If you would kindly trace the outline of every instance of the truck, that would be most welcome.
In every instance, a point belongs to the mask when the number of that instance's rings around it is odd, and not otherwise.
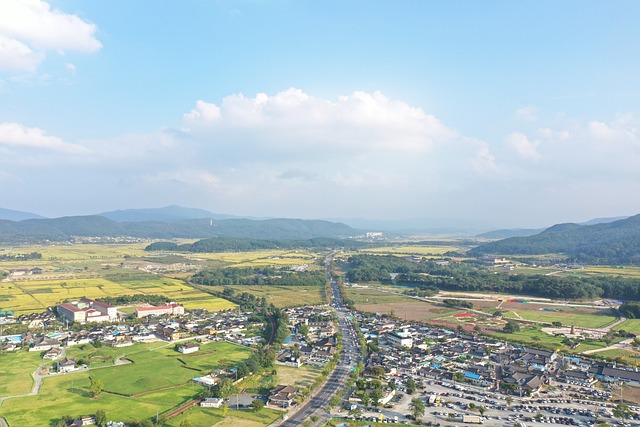
[[[480,416],[474,415],[463,415],[463,419],[462,422],[468,424],[484,424],[484,422]]]

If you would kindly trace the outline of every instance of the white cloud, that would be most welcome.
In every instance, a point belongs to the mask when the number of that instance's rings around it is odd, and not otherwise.
[[[0,33],[0,70],[6,70],[15,71],[22,70],[31,72],[36,70],[45,56],[40,52],[36,52],[20,41],[6,37]]]
[[[17,123],[4,122],[0,124],[0,145],[4,145],[17,148],[42,149],[55,152],[70,154],[83,154],[88,152],[87,148],[67,143],[57,137],[47,135],[42,129],[36,128],[29,128]]]
[[[56,9],[52,9],[48,3],[40,0],[1,0],[0,5],[0,68],[7,70],[34,71],[43,60],[46,51],[55,51],[62,55],[66,51],[73,51],[85,53],[97,52],[103,45],[95,38],[96,26],[83,20],[78,16],[65,13]]]
[[[521,133],[511,133],[507,138],[507,143],[509,147],[513,150],[522,158],[533,161],[537,161],[541,159],[541,155],[538,150],[539,142],[537,141],[530,141],[527,136]]]
[[[517,120],[528,122],[534,122],[538,120],[539,109],[533,106],[528,106],[517,109],[515,115]]]
[[[325,100],[311,96],[298,89],[292,88],[272,96],[260,92],[253,99],[240,94],[225,96],[220,106],[200,100],[196,102],[196,107],[184,116],[186,130],[200,137],[208,135],[214,144],[244,144],[247,149],[242,154],[250,157],[252,152],[261,155],[264,151],[275,152],[283,150],[289,153],[306,150],[349,152],[356,154],[371,151],[401,151],[411,153],[423,153],[429,150],[433,145],[457,138],[457,133],[443,125],[437,118],[403,102],[390,100],[379,92],[371,93],[357,92],[334,101]]]
[[[530,200],[538,200],[540,206],[557,206],[589,200],[593,188],[608,192],[608,204],[621,194],[635,194],[640,177],[640,120],[632,114],[585,122],[565,117],[529,129],[528,124],[494,143],[459,133],[428,113],[405,102],[390,99],[379,93],[356,92],[333,100],[313,96],[295,88],[275,94],[229,95],[217,103],[200,100],[182,117],[185,130],[168,129],[98,140],[65,141],[42,130],[14,123],[0,123],[0,160],[3,172],[25,181],[19,188],[37,188],[44,196],[43,203],[58,203],[69,193],[68,203],[75,203],[71,195],[84,194],[83,200],[110,208],[178,203],[227,213],[266,216],[332,217],[447,217],[452,214],[490,209],[502,218],[533,218],[540,223],[550,214],[539,207],[531,208]],[[4,187],[3,196],[19,197]],[[104,206],[117,201],[118,206]]]

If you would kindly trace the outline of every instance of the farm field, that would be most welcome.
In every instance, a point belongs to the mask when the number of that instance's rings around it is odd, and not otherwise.
[[[124,394],[133,394],[142,393],[165,387],[183,385],[195,377],[207,374],[220,365],[220,361],[224,359],[232,361],[246,359],[250,354],[250,349],[225,342],[217,342],[202,345],[200,351],[189,355],[183,355],[174,350],[173,346],[154,349],[149,347],[155,344],[143,344],[131,347],[132,351],[120,351],[134,363],[126,365],[92,371],[90,376],[103,381],[106,390]],[[186,369],[179,359],[183,360],[191,369]],[[127,347],[119,350],[127,350]]]
[[[436,245],[430,246],[412,245],[370,248],[362,249],[358,252],[362,253],[381,254],[401,255],[405,256],[410,255],[442,257],[445,253],[455,251],[460,251],[463,247],[452,244],[453,245]]]
[[[0,396],[5,396],[15,394],[21,394],[30,392],[33,385],[33,380],[30,374],[35,371],[38,366],[44,362],[40,352],[34,352],[21,351],[13,353],[0,353],[0,378],[3,378],[0,382]],[[45,364],[52,364],[50,362]]]
[[[264,297],[268,303],[270,303],[279,308],[307,305],[315,305],[325,303],[325,291],[324,287],[307,286],[228,286],[236,291],[236,293],[246,292],[259,297]],[[213,291],[222,292],[225,288],[221,286],[212,286],[208,287]]]
[[[224,262],[229,266],[238,267],[281,266],[293,266],[307,264],[312,268],[315,262],[323,258],[319,255],[314,253],[301,250],[258,250],[260,251],[240,252],[210,253],[197,253],[185,255],[192,259],[199,260],[214,260]]]
[[[96,399],[91,399],[89,392],[89,371],[46,378],[43,383],[39,395],[5,400],[0,407],[2,412],[12,426],[47,425],[52,425],[64,415],[76,416],[90,414],[99,409],[105,410],[108,419],[127,421],[138,420],[156,415],[156,410],[161,413],[167,409],[181,404],[186,399],[178,393],[174,393],[170,399],[160,402],[137,400],[102,392]]]
[[[45,420],[53,421],[67,414],[75,416],[94,412],[98,409],[104,409],[108,418],[129,421],[155,416],[157,410],[161,414],[192,398],[201,388],[188,381],[199,374],[198,371],[182,368],[179,357],[186,361],[189,366],[208,372],[226,363],[238,361],[247,358],[251,350],[225,342],[218,342],[202,345],[200,352],[189,355],[182,355],[170,347],[158,347],[158,343],[136,345],[119,349],[97,349],[107,360],[116,353],[123,354],[135,363],[128,365],[124,365],[45,378],[39,395],[6,400],[1,406],[2,412],[12,425],[42,425]],[[102,380],[106,390],[122,393],[140,393],[137,397],[131,398],[103,392],[95,399],[91,399],[88,392],[90,376]],[[22,377],[29,375],[17,368],[24,363],[24,355],[17,353],[6,356],[16,356],[16,361],[9,364],[4,356],[1,370],[6,366],[13,366],[10,377],[18,373]],[[75,356],[89,358],[93,346],[89,345],[84,350],[78,347]],[[154,389],[173,385],[177,387],[154,391]],[[10,390],[15,393],[13,385]],[[30,390],[32,382],[28,382]]]
[[[11,310],[16,314],[44,311],[46,308],[62,302],[76,300],[82,297],[97,298],[112,296],[139,294],[159,294],[183,304],[187,309],[204,308],[210,311],[231,309],[235,307],[234,303],[211,295],[193,288],[181,280],[142,273],[135,275],[125,275],[119,276],[112,274],[104,278],[84,278],[60,280],[38,280],[15,282],[0,282],[0,309]]]

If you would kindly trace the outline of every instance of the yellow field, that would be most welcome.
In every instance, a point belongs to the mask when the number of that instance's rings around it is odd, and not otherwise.
[[[361,253],[383,254],[400,255],[408,255],[431,256],[441,256],[447,252],[454,251],[460,251],[462,247],[453,245],[449,246],[431,246],[409,245],[404,246],[384,247],[361,249]]]
[[[79,260],[102,259],[122,259],[125,255],[132,256],[143,256],[147,254],[143,249],[150,243],[137,243],[135,244],[86,244],[64,245],[31,245],[22,247],[14,248],[10,250],[6,249],[1,253],[23,253],[38,252],[42,254],[42,261],[63,260]]]
[[[211,311],[215,311],[234,308],[236,304],[192,288],[180,280],[169,278],[161,278],[146,280],[116,283],[103,278],[84,279],[54,280],[19,282],[0,282],[0,308],[4,310],[11,310],[18,314],[42,311],[48,307],[53,306],[62,302],[76,300],[82,297],[97,298],[122,295],[143,294],[160,294],[182,304],[188,309],[204,308]]]
[[[215,253],[208,253],[189,255],[189,258],[196,259],[215,260],[231,264],[234,267],[250,267],[274,265],[275,266],[284,266],[288,265],[295,266],[308,263],[311,268],[320,256],[307,252],[301,251],[265,250],[263,251],[239,252]]]
[[[82,297],[93,298],[137,294],[159,294],[184,305],[188,309],[203,308],[214,311],[234,308],[235,304],[191,287],[185,281],[194,270],[170,273],[173,277],[152,274],[144,270],[149,264],[162,266],[162,257],[157,260],[151,258],[153,254],[143,251],[149,242],[132,244],[36,245],[0,248],[1,254],[40,252],[43,259],[24,261],[0,261],[0,270],[7,272],[14,269],[29,269],[40,266],[44,274],[9,277],[7,281],[0,282],[0,310],[11,310],[18,314],[42,311],[61,302],[77,300]],[[182,254],[184,258],[191,259],[193,265],[220,267],[295,266],[307,265],[307,269],[321,268],[317,263],[321,256],[304,250],[265,250],[260,251],[232,253]],[[266,297],[279,306],[300,305],[300,294],[310,304],[322,302],[319,290],[300,287],[293,291],[273,289],[267,293],[261,289],[246,290]]]

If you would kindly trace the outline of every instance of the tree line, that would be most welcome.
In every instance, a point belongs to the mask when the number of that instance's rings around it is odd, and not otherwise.
[[[145,251],[191,252],[200,253],[233,252],[241,252],[271,249],[301,249],[324,248],[332,248],[341,247],[347,249],[357,249],[371,245],[368,243],[350,239],[326,238],[321,237],[302,240],[273,240],[233,237],[221,236],[197,241],[191,244],[178,244],[174,242],[166,241],[156,242],[145,247]]]
[[[30,253],[7,254],[0,255],[0,261],[19,261],[38,260],[42,259],[42,254],[38,252],[32,252]]]
[[[190,280],[195,283],[207,286],[313,286],[324,286],[326,282],[326,278],[323,271],[304,271],[300,272],[288,271],[271,267],[248,267],[244,268],[232,268],[203,270],[191,276]]]
[[[512,275],[494,271],[474,261],[442,265],[430,260],[424,260],[418,263],[394,256],[356,255],[348,260],[350,270],[347,275],[350,281],[378,281],[413,287],[426,291],[434,289],[456,291],[491,291],[501,293],[516,293],[551,298],[586,299],[599,297],[626,300],[640,300],[640,279],[616,276],[594,277],[531,275]],[[389,273],[400,273],[392,280]]]

